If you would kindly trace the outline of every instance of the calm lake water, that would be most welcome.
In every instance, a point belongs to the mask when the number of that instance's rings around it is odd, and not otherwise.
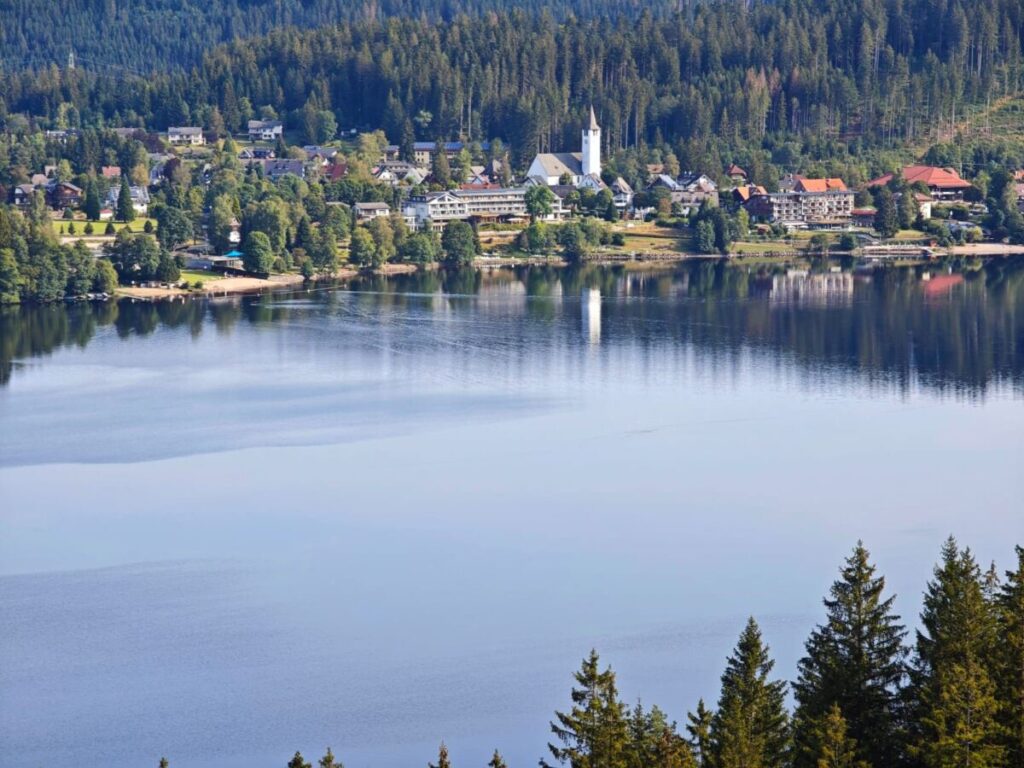
[[[0,766],[153,766],[165,754],[174,766],[283,766],[296,748],[314,758],[329,744],[349,768],[424,766],[444,738],[457,768],[482,767],[497,746],[513,768],[533,767],[544,752],[552,712],[567,705],[572,672],[593,645],[616,670],[624,698],[658,704],[681,721],[701,696],[714,699],[724,660],[749,614],[761,620],[783,676],[789,677],[842,557],[863,537],[911,624],[942,540],[951,533],[1005,568],[1024,530],[1024,264],[1007,262],[968,274],[757,274],[709,263],[654,274],[605,269],[432,274],[247,298],[160,304],[129,303],[6,309],[0,323]]]

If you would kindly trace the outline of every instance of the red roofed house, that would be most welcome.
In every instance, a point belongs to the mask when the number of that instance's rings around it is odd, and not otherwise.
[[[734,182],[738,184],[747,182],[748,176],[747,172],[742,168],[734,163],[727,168],[726,175]]]
[[[943,200],[961,200],[965,191],[973,186],[963,179],[952,169],[921,165],[912,165],[904,167],[901,173],[902,179],[909,184],[920,182],[928,187],[933,198]],[[867,187],[883,186],[893,179],[894,174],[890,173],[877,178],[868,182]]]
[[[101,175],[103,178],[112,179],[120,178],[121,174],[121,170],[119,166],[102,166],[101,171]]]

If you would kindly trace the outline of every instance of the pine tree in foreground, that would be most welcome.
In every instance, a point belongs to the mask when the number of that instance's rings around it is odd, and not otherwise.
[[[598,653],[593,650],[575,674],[576,685],[571,691],[572,707],[568,713],[556,712],[556,721],[551,723],[551,730],[557,741],[548,745],[551,754],[558,763],[567,764],[572,768],[627,768],[627,744],[629,739],[624,705],[619,701],[614,674],[610,667],[600,671]],[[552,767],[542,759],[541,764],[545,768]]]
[[[793,686],[796,703],[794,718],[795,766],[799,768],[815,768],[820,758],[813,740],[834,707],[838,707],[851,737],[857,744],[857,759],[875,767],[895,765],[899,759],[902,739],[899,701],[901,684],[905,676],[905,631],[893,609],[894,596],[884,597],[885,579],[876,575],[867,551],[859,541],[852,554],[845,560],[839,580],[834,582],[825,601],[827,621],[815,629],[806,643],[806,655],[798,663],[799,675]]]
[[[721,678],[721,692],[718,708],[712,719],[710,733],[712,764],[716,768],[783,768],[787,765],[790,742],[789,721],[784,702],[786,683],[769,679],[774,664],[756,621],[751,618],[744,630]]]
[[[443,740],[439,746],[438,761],[436,764],[428,763],[428,768],[451,768],[451,763],[449,757],[448,749]]]
[[[697,761],[698,768],[710,768],[711,762],[710,730],[714,713],[706,707],[704,700],[699,699],[696,711],[687,715],[688,722],[686,729],[689,736],[689,743]]]
[[[503,758],[496,748],[491,759],[488,763],[488,768],[508,768]]]
[[[955,540],[950,538],[943,547],[942,560],[926,589],[921,617],[922,630],[918,630],[910,693],[913,709],[910,754],[925,768],[1002,768],[1004,752],[999,736],[995,685],[990,667],[997,638],[995,612],[986,599],[980,570],[969,550],[960,551]]]
[[[1006,580],[996,599],[998,634],[997,682],[1000,706],[1000,722],[1002,726],[1008,766],[1024,766],[1024,548],[1016,546],[1017,561],[1016,569],[1006,572]]]

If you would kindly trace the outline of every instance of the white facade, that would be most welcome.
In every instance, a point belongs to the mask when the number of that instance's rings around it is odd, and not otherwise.
[[[601,171],[601,132],[592,106],[591,108],[589,125],[582,132],[582,172],[584,176],[595,176],[600,179]]]

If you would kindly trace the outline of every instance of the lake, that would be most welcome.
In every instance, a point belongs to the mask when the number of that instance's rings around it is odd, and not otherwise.
[[[155,765],[162,754],[175,766],[283,766],[296,749],[316,759],[328,744],[349,768],[425,766],[445,739],[456,767],[484,766],[495,746],[518,768],[545,756],[552,713],[567,706],[572,673],[592,646],[615,668],[624,699],[659,705],[680,722],[701,696],[714,701],[724,661],[749,614],[760,620],[782,676],[790,678],[842,558],[863,538],[911,625],[942,541],[950,533],[1005,569],[1024,529],[1024,263],[1007,261],[968,271],[753,271],[708,261],[662,271],[533,268],[378,278],[258,296],[161,303],[76,304],[0,309],[0,765]]]

